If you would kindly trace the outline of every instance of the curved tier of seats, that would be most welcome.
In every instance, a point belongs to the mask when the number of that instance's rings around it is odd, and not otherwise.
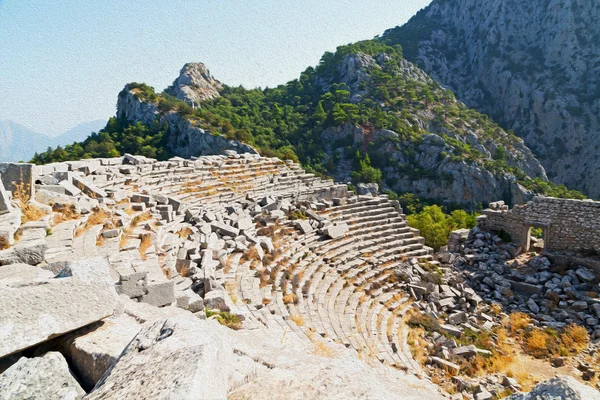
[[[410,257],[430,259],[431,249],[425,247],[416,230],[409,228],[396,203],[383,196],[350,198],[348,204],[332,207],[319,214],[336,223],[346,222],[350,229],[343,238],[332,240],[314,231],[307,234],[289,230],[293,225],[292,221],[281,222],[272,235],[277,238],[276,255],[268,264],[258,261],[253,271],[249,267],[251,261],[236,269],[235,280],[240,288],[239,297],[257,320],[267,325],[272,324],[282,326],[311,341],[315,334],[356,350],[361,358],[367,362],[381,362],[420,375],[421,371],[408,352],[402,319],[409,305],[404,283],[398,282],[393,269]],[[274,278],[262,283],[260,277],[266,267],[275,270]]]

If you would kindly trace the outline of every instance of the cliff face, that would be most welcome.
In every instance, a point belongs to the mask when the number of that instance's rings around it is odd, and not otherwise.
[[[139,122],[149,125],[157,123],[161,125],[166,124],[169,131],[168,148],[171,153],[184,158],[206,155],[223,154],[225,150],[234,150],[240,153],[257,153],[255,149],[248,145],[234,140],[229,140],[218,134],[214,135],[210,132],[195,125],[193,121],[174,111],[160,113],[157,103],[139,98],[138,89],[133,89],[127,84],[118,96],[117,111],[117,118],[125,119],[131,122]]]
[[[392,130],[349,124],[326,129],[321,135],[321,141],[330,157],[338,160],[334,174],[339,181],[351,180],[352,165],[345,151],[346,146],[363,151],[375,149],[376,157],[372,157],[373,162],[381,168],[385,185],[396,192],[410,192],[420,197],[474,205],[501,199],[511,203],[520,203],[529,196],[528,192],[517,183],[517,178],[507,170],[511,167],[518,168],[530,177],[547,178],[543,167],[522,140],[498,128],[490,136],[489,127],[472,120],[441,116],[466,108],[462,103],[449,98],[445,102],[443,110],[432,104],[410,110],[410,123],[425,133],[417,138],[400,134]],[[386,101],[370,97],[372,87],[376,85],[372,77],[382,70],[389,59],[385,53],[373,56],[358,53],[346,56],[338,67],[336,77],[320,77],[319,84],[327,91],[332,83],[344,83],[350,90],[351,102],[359,103],[371,100],[380,101],[380,105],[387,108]],[[411,87],[429,86],[435,88],[435,82],[423,71],[409,61],[400,60],[395,76]],[[505,154],[503,160],[507,167],[503,170],[492,165],[498,158],[499,147],[503,148]],[[463,147],[471,148],[476,159],[461,158]]]
[[[491,116],[505,128],[514,130],[536,154],[553,180],[583,191],[594,197],[600,196],[600,84],[598,77],[600,73],[600,3],[595,0],[534,0],[530,1],[504,0],[434,0],[431,5],[420,12],[404,26],[388,30],[381,39],[389,43],[400,43],[404,48],[405,56],[419,65],[430,75],[453,90],[467,105]]]

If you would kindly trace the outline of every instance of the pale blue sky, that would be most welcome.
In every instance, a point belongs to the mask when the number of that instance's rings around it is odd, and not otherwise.
[[[273,86],[297,77],[307,66],[316,64],[324,51],[333,50],[337,46],[381,34],[386,29],[404,23],[431,0],[252,0],[30,0],[0,0],[0,120],[9,119],[44,133],[56,134],[82,122],[98,119],[107,119],[115,113],[116,96],[125,83],[132,81],[145,82],[161,91],[171,83],[184,63],[195,61],[204,62],[216,78],[230,85],[242,84],[246,87]]]

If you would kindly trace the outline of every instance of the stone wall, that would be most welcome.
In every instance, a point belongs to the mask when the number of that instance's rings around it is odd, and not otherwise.
[[[483,211],[483,217],[479,217],[479,224],[482,229],[498,232],[502,230],[511,235],[512,241],[522,246],[524,251],[529,250],[529,233],[531,227],[539,227],[543,229],[544,235],[545,248],[550,251],[600,251],[600,237],[597,233],[600,228],[600,202],[585,200],[560,199],[545,197],[534,197],[533,200],[523,205],[518,205],[509,210],[503,202],[490,203],[490,208]]]
[[[33,193],[34,182],[36,178],[34,164],[20,163],[5,163],[0,163],[0,178],[5,189],[14,193],[17,188],[16,184],[24,184],[23,189],[30,198]]]

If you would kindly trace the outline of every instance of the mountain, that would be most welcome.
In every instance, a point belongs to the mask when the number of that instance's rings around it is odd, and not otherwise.
[[[97,132],[103,128],[106,124],[106,120],[95,120],[87,122],[81,123],[62,134],[53,138],[54,146],[61,145],[71,144],[75,142],[79,142],[84,140],[93,132]]]
[[[4,120],[0,122],[0,161],[20,161],[30,159],[36,151],[42,151],[53,145],[52,138],[31,130],[12,121]]]
[[[252,152],[300,161],[308,171],[354,183],[379,183],[382,189],[395,193],[414,193],[418,198],[473,207],[498,199],[519,204],[531,195],[530,190],[562,197],[582,196],[548,182],[544,168],[521,139],[505,131],[486,116],[468,108],[422,70],[403,58],[401,46],[389,46],[378,40],[369,40],[337,48],[336,53],[326,53],[316,68],[310,67],[297,79],[271,89],[248,89],[223,85],[212,77],[204,65],[199,63],[186,64],[171,87],[161,94],[144,83],[130,83],[119,93],[116,117],[111,119],[104,130],[78,144],[40,155],[33,161],[41,163],[86,157],[109,157],[127,152],[163,159],[221,153],[225,151]]]
[[[471,107],[490,116],[506,129],[513,129],[536,154],[546,169],[550,178],[561,183],[566,183],[596,198],[600,198],[600,26],[600,3],[596,0],[435,0],[403,26],[388,30],[381,38],[386,44],[402,44],[406,58],[416,63],[434,78],[454,91],[459,99]]]
[[[64,145],[83,140],[93,131],[101,129],[107,122],[99,120],[83,123],[60,135],[54,138],[34,131],[10,120],[4,120],[0,122],[0,161],[26,161],[32,158],[36,152],[42,152],[49,148]]]

